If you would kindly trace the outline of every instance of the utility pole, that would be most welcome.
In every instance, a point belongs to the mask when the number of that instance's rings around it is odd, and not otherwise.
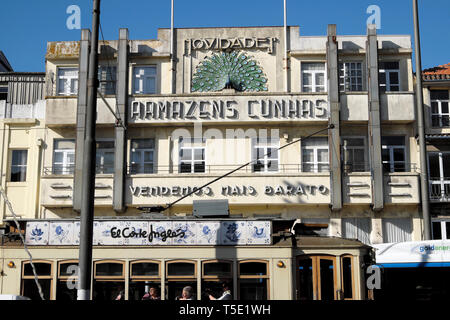
[[[81,206],[80,229],[79,264],[78,288],[77,297],[78,300],[90,300],[91,286],[92,260],[93,227],[94,209],[95,183],[96,148],[95,141],[96,121],[97,99],[98,77],[98,45],[99,31],[100,9],[100,0],[93,0],[93,11],[92,32],[87,87],[88,85],[88,97],[86,115],[84,149],[85,154],[83,162]]]
[[[415,37],[415,51],[416,73],[416,100],[418,119],[419,148],[420,152],[420,167],[422,208],[424,227],[424,240],[431,240],[431,223],[429,209],[429,186],[428,177],[427,158],[425,134],[424,120],[423,101],[422,74],[421,52],[420,39],[419,17],[418,8],[418,0],[413,0],[414,29]]]

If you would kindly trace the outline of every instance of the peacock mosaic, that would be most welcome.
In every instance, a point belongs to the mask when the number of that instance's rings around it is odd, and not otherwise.
[[[198,65],[192,81],[192,92],[216,92],[225,89],[229,89],[233,88],[238,91],[245,92],[261,92],[268,91],[267,83],[267,79],[260,65],[245,53],[233,51],[234,52],[227,52],[217,53],[207,57]]]

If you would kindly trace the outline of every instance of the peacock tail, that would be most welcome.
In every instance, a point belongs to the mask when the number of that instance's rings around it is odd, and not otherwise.
[[[232,87],[239,91],[254,92],[267,91],[267,80],[260,66],[253,60],[252,60],[244,53],[230,52],[232,53],[222,52],[205,58],[205,60],[198,65],[192,81],[192,92],[209,92],[220,91],[228,87]]]

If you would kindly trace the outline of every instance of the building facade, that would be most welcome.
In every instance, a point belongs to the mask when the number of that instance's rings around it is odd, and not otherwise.
[[[126,299],[139,299],[149,285],[157,285],[165,299],[173,299],[187,283],[194,287],[199,300],[206,287],[217,288],[217,281],[225,279],[233,284],[233,297],[243,299],[366,299],[365,269],[360,266],[370,261],[370,244],[418,240],[422,239],[422,222],[419,210],[419,153],[417,140],[410,36],[378,36],[372,26],[364,36],[338,36],[335,25],[329,25],[326,36],[302,37],[298,27],[213,28],[159,29],[156,40],[130,40],[127,29],[120,29],[118,40],[100,42],[99,79],[101,96],[97,108],[96,162],[93,299],[110,299],[123,289]],[[66,286],[72,276],[67,267],[76,264],[81,193],[87,96],[86,90],[90,33],[83,29],[81,42],[48,42],[45,79],[46,109],[39,167],[39,200],[35,211],[17,206],[33,256],[40,268],[47,299],[73,298],[75,291]],[[36,296],[28,259],[22,249],[12,241],[3,247],[2,292]],[[207,204],[206,200],[228,200],[229,211],[218,219],[213,216],[198,218],[195,205]],[[145,208],[170,204],[194,192],[159,215],[150,213]],[[240,166],[240,170],[201,189],[204,185]],[[1,223],[12,228],[4,204]],[[216,235],[212,242],[205,242],[206,235],[212,229]],[[153,230],[162,230],[171,235],[169,241]],[[311,229],[323,237],[306,236]],[[120,121],[107,109],[110,105]],[[10,260],[16,267],[5,267]]]

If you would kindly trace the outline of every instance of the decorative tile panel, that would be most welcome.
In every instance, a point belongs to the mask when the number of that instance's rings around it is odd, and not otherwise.
[[[74,230],[74,226],[75,226],[73,222],[66,222],[63,221],[59,222],[50,222],[49,245],[73,245],[75,242]]]
[[[46,245],[48,244],[49,234],[49,222],[27,222],[25,240],[27,244],[32,245]]]

